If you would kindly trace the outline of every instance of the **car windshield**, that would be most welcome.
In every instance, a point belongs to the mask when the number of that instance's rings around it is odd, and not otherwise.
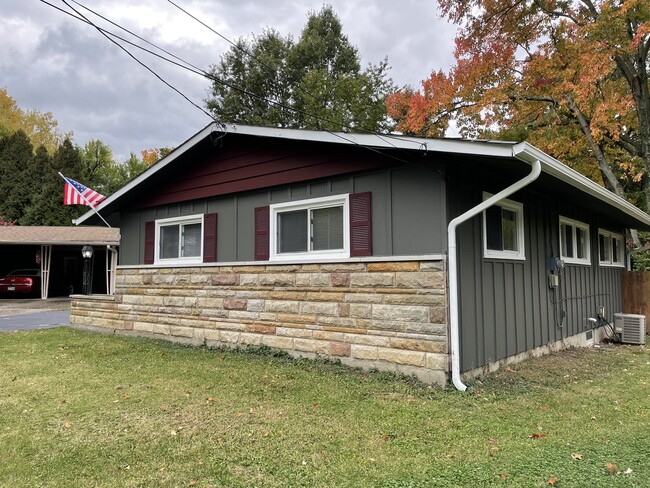
[[[20,270],[15,270],[8,274],[8,276],[21,276],[36,277],[40,275],[40,274],[39,270],[35,269],[18,269]]]

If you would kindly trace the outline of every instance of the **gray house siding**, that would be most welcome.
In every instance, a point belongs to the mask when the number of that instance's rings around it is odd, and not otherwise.
[[[203,199],[125,212],[121,216],[122,237],[120,265],[135,265],[144,263],[144,226],[147,221],[163,218],[204,213],[218,213],[217,250],[217,260],[221,262],[241,262],[254,260],[254,209],[264,205],[346,193],[372,192],[372,236],[374,256],[402,256],[440,254],[446,250],[446,201],[444,175],[440,165],[429,163],[369,172],[249,192]]]
[[[524,205],[525,261],[483,258],[482,215],[460,226],[458,246],[460,299],[461,348],[461,371],[467,371],[582,332],[590,328],[588,317],[595,317],[598,306],[605,306],[606,316],[611,320],[615,312],[621,311],[622,304],[621,287],[622,268],[600,266],[598,262],[598,228],[604,228],[623,234],[624,230],[612,225],[592,211],[567,204],[547,195],[543,188],[533,185],[532,189],[519,192],[509,198]],[[560,255],[559,242],[559,219],[561,215],[590,225],[591,265],[567,264],[560,279],[560,286],[555,293],[548,286],[548,262],[550,257]],[[459,211],[480,203],[483,190],[495,191],[499,188],[480,188],[474,184],[472,189],[465,188],[461,191],[448,190],[452,200],[449,205]],[[567,315],[561,320],[562,310]]]

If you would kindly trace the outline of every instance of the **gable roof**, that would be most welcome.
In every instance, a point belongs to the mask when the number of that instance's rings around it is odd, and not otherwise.
[[[397,150],[416,153],[438,152],[463,156],[486,157],[506,159],[526,165],[530,165],[536,160],[540,161],[543,173],[572,187],[596,199],[624,218],[626,225],[641,229],[650,229],[650,216],[633,205],[535,147],[526,142],[517,143],[511,142],[448,138],[432,139],[395,135],[359,134],[236,125],[224,125],[212,123],[186,141],[167,156],[113,194],[96,207],[97,212],[104,210],[111,211],[125,195],[145,187],[147,180],[160,171],[182,161],[182,156],[188,151],[207,138],[219,138],[232,134],[297,141],[304,141],[343,145],[358,146],[377,151]],[[75,221],[77,225],[83,223],[95,214],[91,209]]]
[[[120,237],[120,230],[117,228],[97,227],[85,226],[80,227],[64,226],[0,226],[0,244],[45,245],[119,245]]]

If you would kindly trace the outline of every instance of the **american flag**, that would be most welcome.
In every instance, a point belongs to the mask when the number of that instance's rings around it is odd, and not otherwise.
[[[106,198],[106,197],[76,181],[62,175],[66,182],[64,186],[64,205],[70,205],[79,204],[94,207]]]

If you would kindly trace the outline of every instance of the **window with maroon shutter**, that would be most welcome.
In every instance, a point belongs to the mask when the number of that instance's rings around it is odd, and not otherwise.
[[[364,193],[351,194],[349,198],[350,216],[350,257],[372,256],[372,236],[371,213],[371,192],[362,192]]]
[[[254,242],[254,260],[269,260],[270,254],[270,207],[268,206],[254,208],[254,223],[255,227]]]
[[[273,261],[313,259],[347,258],[351,256],[369,256],[372,252],[371,239],[370,192],[360,194],[328,196],[271,205],[268,209],[268,217],[264,218],[264,223],[269,223],[269,229],[264,228],[262,233],[264,237],[264,250],[269,249],[269,259]],[[259,232],[256,225],[256,239]]]
[[[218,219],[216,213],[204,214],[203,241],[203,263],[217,262],[217,225]]]
[[[159,219],[152,223],[145,224],[145,264],[165,264],[169,265],[201,263],[204,259],[205,238],[208,238],[207,258],[216,260],[216,214],[196,214],[196,215]],[[206,222],[206,217],[210,231],[206,237],[204,233]]]

